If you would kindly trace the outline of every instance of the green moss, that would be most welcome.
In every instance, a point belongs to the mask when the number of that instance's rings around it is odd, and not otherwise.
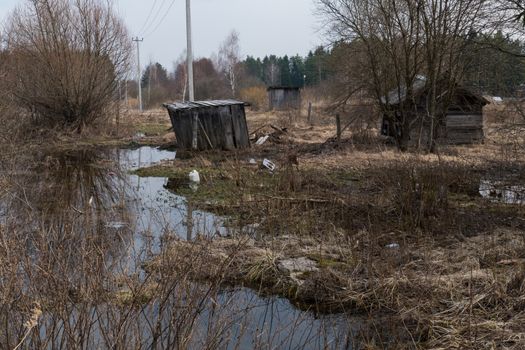
[[[144,133],[147,136],[156,136],[163,135],[167,133],[170,127],[168,124],[158,123],[144,123],[140,124],[136,124],[134,128],[136,132]]]
[[[161,165],[157,165],[159,166],[154,166],[145,168],[141,168],[130,172],[131,174],[136,175],[140,177],[164,177],[169,178],[181,176],[182,174],[180,170],[175,168]]]
[[[339,260],[330,258],[316,254],[312,254],[307,257],[317,262],[318,267],[322,269],[325,268],[332,268],[343,269],[343,268],[348,266],[348,264]]]
[[[237,218],[242,214],[244,209],[241,205],[254,201],[264,195],[274,192],[278,187],[278,177],[264,171],[251,167],[228,168],[222,167],[193,167],[179,163],[175,166],[165,165],[159,165],[147,168],[143,168],[133,171],[132,174],[142,177],[161,177],[169,179],[168,187],[172,192],[184,197],[197,208],[213,212],[222,215],[232,215]],[[200,173],[201,182],[195,187],[190,187],[189,174],[194,169]]]

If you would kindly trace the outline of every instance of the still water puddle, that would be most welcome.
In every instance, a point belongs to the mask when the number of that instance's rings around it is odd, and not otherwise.
[[[136,201],[136,218],[133,229],[135,233],[149,235],[158,238],[167,233],[176,234],[179,238],[191,240],[197,236],[213,237],[215,235],[227,235],[228,231],[223,224],[224,219],[209,213],[197,210],[189,210],[185,198],[167,190],[169,179],[158,177],[141,177],[129,174],[129,171],[151,166],[162,161],[175,161],[177,153],[149,147],[143,147],[135,150],[117,150],[117,157],[120,170],[124,174],[124,180],[128,188],[126,193],[127,201]],[[189,228],[187,222],[192,222]]]
[[[164,243],[172,239],[192,240],[197,236],[211,237],[229,234],[222,218],[206,212],[188,209],[186,199],[167,189],[169,178],[143,178],[130,174],[130,170],[153,165],[162,161],[176,161],[176,153],[147,147],[136,149],[121,149],[98,151],[84,151],[54,156],[44,163],[28,181],[34,188],[17,194],[17,198],[24,198],[19,210],[28,210],[32,213],[39,212],[43,225],[64,228],[81,236],[91,236],[107,241],[106,266],[116,266],[124,274],[137,272],[141,263],[155,256]],[[320,315],[298,310],[288,300],[277,297],[264,297],[249,289],[236,288],[222,291],[217,300],[209,300],[195,323],[196,332],[203,336],[197,336],[189,348],[201,348],[208,345],[199,343],[199,339],[205,339],[211,328],[223,325],[226,319],[229,337],[221,340],[221,348],[232,349],[264,348],[281,349],[351,349],[351,340],[357,331],[355,319],[351,321],[344,315]],[[142,319],[136,321],[147,325],[151,323],[148,318]],[[78,244],[72,238],[69,244]]]

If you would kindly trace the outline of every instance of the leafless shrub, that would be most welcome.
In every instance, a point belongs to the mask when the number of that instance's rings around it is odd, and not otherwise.
[[[268,108],[268,96],[267,92],[265,88],[261,86],[255,86],[253,87],[245,88],[240,91],[240,98],[244,101],[248,102],[251,106],[252,109],[257,111],[264,110]]]
[[[396,142],[401,150],[407,150],[410,130],[417,125],[429,135],[427,149],[433,151],[440,121],[447,109],[456,87],[461,80],[468,61],[466,54],[472,33],[494,30],[500,14],[491,3],[477,0],[433,1],[408,1],[394,2],[375,0],[360,1],[348,0],[319,0],[319,9],[327,21],[327,34],[336,42],[334,59],[340,62],[342,85],[338,99],[339,103],[344,104],[351,97],[359,93],[373,98],[387,121],[396,125]],[[424,75],[424,86],[430,91],[424,102],[424,112],[418,110],[415,93],[417,82],[420,78]]]
[[[116,96],[117,82],[127,70],[131,45],[126,29],[121,21],[113,12],[110,4],[99,0],[32,0],[12,13],[7,23],[6,46],[6,54],[8,59],[7,80],[10,85],[11,95],[16,104],[32,115],[33,123],[64,127],[81,132],[84,127],[105,116],[108,108]]]

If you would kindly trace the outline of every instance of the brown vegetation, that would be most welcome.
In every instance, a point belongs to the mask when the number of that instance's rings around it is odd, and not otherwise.
[[[292,124],[285,114],[268,113],[248,116],[251,131],[270,123],[277,128],[288,127],[286,132],[251,150],[228,155],[211,153],[195,159],[179,160],[176,169],[167,164],[154,170],[178,179],[194,168],[201,170],[203,182],[197,192],[185,191],[178,187],[173,190],[186,196],[193,206],[230,216],[237,235],[231,238],[201,239],[194,243],[174,242],[166,253],[174,260],[166,265],[155,259],[151,270],[172,269],[189,254],[190,248],[202,250],[201,262],[193,267],[193,275],[198,281],[210,278],[211,266],[227,265],[221,276],[221,284],[250,286],[264,293],[276,293],[288,297],[300,307],[325,312],[341,311],[366,315],[373,323],[372,329],[363,329],[358,340],[378,347],[419,348],[520,348],[524,345],[520,335],[523,331],[522,301],[524,229],[522,204],[505,204],[505,197],[494,192],[484,199],[480,194],[482,182],[503,180],[522,185],[524,178],[518,174],[525,166],[522,149],[514,149],[513,157],[508,157],[507,145],[517,141],[508,137],[503,141],[499,128],[491,128],[486,145],[441,148],[438,155],[401,154],[374,138],[365,143],[351,127],[341,142],[323,142],[336,131],[333,126],[318,125],[309,130],[297,122]],[[249,157],[272,159],[280,168],[273,176],[247,162]],[[315,267],[293,272],[282,268],[282,263],[306,258]]]

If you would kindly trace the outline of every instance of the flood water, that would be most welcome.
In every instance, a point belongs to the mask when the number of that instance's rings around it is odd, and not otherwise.
[[[85,285],[79,268],[91,264],[100,268],[100,284],[108,271],[117,272],[122,276],[141,275],[141,266],[160,252],[164,243],[176,239],[185,240],[229,234],[222,218],[206,212],[188,209],[185,198],[167,190],[168,178],[141,178],[129,172],[135,169],[148,166],[162,161],[177,162],[175,152],[164,151],[149,147],[138,148],[71,152],[45,157],[41,165],[32,171],[24,182],[33,186],[28,190],[21,190],[12,196],[13,204],[3,216],[20,217],[25,213],[33,218],[24,224],[28,232],[36,232],[38,228],[48,228],[46,237],[36,236],[27,239],[29,249],[37,256],[44,249],[61,246],[65,251],[59,271],[69,279]],[[352,349],[352,340],[358,330],[356,320],[343,315],[319,315],[295,308],[288,300],[278,297],[265,297],[247,288],[223,288],[219,293],[209,294],[203,284],[175,288],[183,288],[162,301],[133,309],[124,318],[121,310],[115,310],[106,305],[103,312],[92,306],[83,311],[91,332],[82,341],[90,347],[105,348],[111,343],[111,333],[117,318],[119,326],[136,321],[136,326],[124,328],[130,342],[117,348],[135,347],[144,348],[194,348],[249,349],[253,348],[276,349]],[[78,326],[82,307],[77,305],[72,316],[57,323],[56,315],[45,314],[41,322],[41,335],[44,339],[51,332],[57,340],[51,340],[46,348],[73,343],[70,337],[65,337],[68,322]],[[78,256],[79,246],[86,245],[86,236],[109,247],[104,251]],[[182,343],[177,331],[187,328],[188,340]],[[189,309],[191,304],[192,313],[184,313],[179,310]],[[34,220],[36,212],[40,219]],[[98,261],[93,255],[101,256]]]
[[[208,237],[229,235],[229,231],[223,224],[224,219],[215,215],[197,210],[189,210],[185,198],[178,195],[167,189],[170,179],[159,177],[141,177],[130,174],[133,170],[154,165],[163,161],[176,162],[176,152],[165,151],[150,147],[144,147],[137,149],[126,149],[114,150],[117,161],[115,165],[118,171],[123,174],[117,186],[122,186],[126,189],[123,196],[119,201],[125,200],[133,211],[129,229],[133,232],[137,250],[148,245],[155,252],[161,243],[162,238],[166,235],[176,235],[179,239],[191,240],[199,236]]]

